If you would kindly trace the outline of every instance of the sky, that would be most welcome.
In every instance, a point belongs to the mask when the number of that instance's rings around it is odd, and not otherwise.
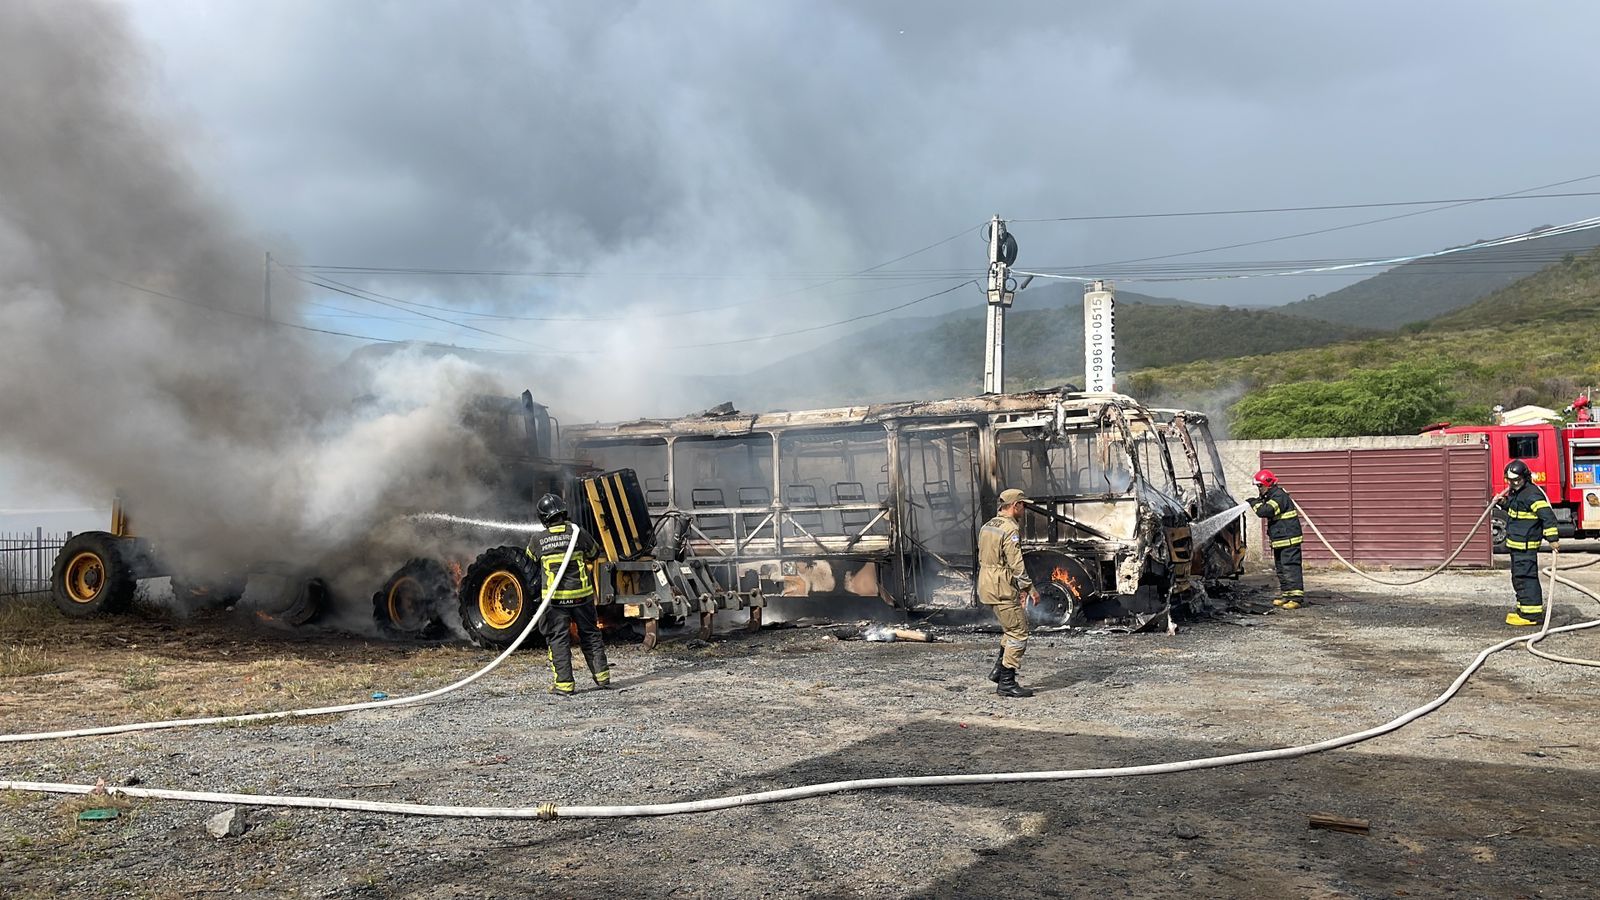
[[[1479,197],[1600,174],[1589,40],[1600,31],[1600,7],[1585,3],[1223,3],[689,2],[279,2],[131,0],[123,4],[150,60],[152,101],[184,129],[193,166],[281,258],[307,264],[584,273],[559,277],[319,275],[404,300],[538,317],[714,309],[711,313],[653,319],[653,340],[683,347],[689,369],[734,372],[840,335],[844,326],[717,349],[684,345],[782,332],[894,307],[983,272],[987,250],[977,229],[992,215],[1015,219]],[[1183,219],[1014,224],[1021,268],[1059,267],[1094,273],[1096,263],[1170,254],[1353,223],[1395,212],[1360,210]],[[1195,263],[1401,256],[1584,217],[1600,207],[1593,197],[1479,204],[1336,233],[1184,258]],[[478,332],[315,288],[310,320],[322,328],[505,348],[570,346],[593,333],[589,324],[476,319]],[[1123,284],[1131,290],[1217,303],[1276,304],[1335,289],[1351,278],[1309,277]],[[920,315],[983,302],[966,288],[896,312]],[[948,238],[948,242],[862,277],[837,279]],[[1600,178],[1555,189],[1600,191]],[[519,333],[521,344],[482,333]]]
[[[324,378],[366,337],[425,340],[495,351],[485,357],[553,402],[580,403],[584,419],[686,412],[669,376],[751,371],[890,316],[926,315],[982,304],[983,223],[998,213],[1018,237],[1018,269],[1115,270],[1115,261],[1173,255],[1199,273],[1229,262],[1395,257],[1595,215],[1600,196],[1479,203],[1289,240],[1270,239],[1398,214],[1386,209],[1059,222],[1030,220],[1490,196],[1565,182],[1554,191],[1600,191],[1591,46],[1600,6],[1577,2],[1118,3],[771,0],[760,2],[378,2],[374,0],[16,0],[3,108],[37,107],[0,125],[0,294],[12,329],[0,338],[0,377],[49,387],[0,396],[0,417],[50,425],[0,437],[0,509],[100,506],[110,491],[107,465],[186,452],[205,439],[252,460],[299,448],[245,486],[267,498],[296,488],[380,421],[346,417]],[[1308,277],[1118,283],[1130,290],[1235,305],[1279,304],[1337,288],[1350,278]],[[424,371],[452,379],[451,397],[473,391],[477,376],[431,360],[403,372],[365,371],[390,389],[387,424],[423,430],[441,414]],[[68,478],[52,409],[116,419],[99,455],[75,444],[80,471]],[[129,316],[115,335],[128,360],[64,336],[60,322],[103,323],[108,309]],[[272,252],[273,317],[310,344],[290,346],[239,324],[264,312],[263,261]],[[235,405],[293,405],[298,416],[262,440]],[[119,474],[167,492],[177,489],[155,463]],[[185,307],[225,306],[206,326],[179,317]],[[321,527],[296,511],[286,534]],[[388,503],[378,484],[362,486],[371,504]],[[384,459],[389,473],[422,463]]]

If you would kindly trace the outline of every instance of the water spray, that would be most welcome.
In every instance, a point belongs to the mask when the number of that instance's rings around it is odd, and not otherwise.
[[[461,525],[495,531],[502,531],[532,534],[546,532],[547,528],[541,523],[502,521],[469,518],[443,513],[419,513],[406,516],[407,520],[412,520],[453,525]]]
[[[1251,509],[1250,504],[1242,501],[1235,506],[1194,523],[1189,527],[1193,544],[1201,545],[1208,541],[1242,515]]]

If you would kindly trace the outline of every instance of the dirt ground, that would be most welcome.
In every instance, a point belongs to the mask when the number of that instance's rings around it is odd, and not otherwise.
[[[112,822],[78,823],[81,798],[0,793],[0,896],[263,897],[697,896],[1586,897],[1600,896],[1600,671],[1547,663],[1520,651],[1502,653],[1447,707],[1389,737],[1309,758],[1158,777],[844,794],[710,814],[649,819],[482,821],[246,807],[247,832],[217,840],[203,826],[222,807],[134,800]],[[696,798],[855,777],[1128,765],[1303,743],[1366,728],[1434,698],[1480,648],[1507,635],[1508,579],[1503,571],[1442,576],[1416,588],[1377,588],[1347,575],[1312,571],[1307,609],[1200,621],[1173,635],[1041,634],[1032,642],[1022,680],[1041,692],[1030,700],[999,700],[985,677],[996,638],[957,631],[932,644],[839,641],[823,626],[725,634],[706,644],[681,637],[648,654],[635,644],[611,649],[620,690],[550,698],[542,654],[525,653],[472,687],[427,705],[259,726],[191,729],[0,747],[0,778],[492,805],[637,803]],[[484,650],[268,633],[222,614],[181,623],[127,619],[69,623],[35,604],[0,606],[0,732],[365,699],[373,690],[398,695],[442,684],[487,662]],[[1558,652],[1600,658],[1600,629],[1550,641]],[[1557,598],[1557,623],[1600,616],[1595,603],[1568,592]],[[1312,812],[1368,820],[1367,835],[1308,828]]]

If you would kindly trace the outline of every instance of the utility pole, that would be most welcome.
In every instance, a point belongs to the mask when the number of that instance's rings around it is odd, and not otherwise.
[[[272,255],[270,251],[266,251],[264,265],[264,318],[267,323],[272,323],[272,292],[271,288],[272,260]]]
[[[1006,309],[1012,305],[1017,287],[1010,275],[1010,266],[1016,261],[1017,245],[1014,237],[1006,231],[1004,221],[994,215],[989,226],[989,271],[986,295],[987,313],[987,340],[985,352],[984,394],[1004,393],[1004,326]]]

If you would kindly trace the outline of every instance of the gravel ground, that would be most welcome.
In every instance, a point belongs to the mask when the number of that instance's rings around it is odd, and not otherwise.
[[[305,810],[246,809],[245,834],[213,839],[204,824],[221,806],[134,801],[110,824],[75,824],[73,801],[36,795],[0,795],[0,896],[31,898],[85,892],[122,896],[469,897],[529,894],[570,897],[986,896],[1593,897],[1600,893],[1596,671],[1541,661],[1519,651],[1495,658],[1453,703],[1401,732],[1357,747],[1307,758],[1165,777],[846,794],[711,814],[651,819],[524,821],[444,820]],[[620,689],[555,699],[532,661],[431,705],[264,726],[195,729],[0,747],[0,770],[12,778],[315,795],[479,805],[640,803],[695,798],[864,776],[1082,767],[1156,762],[1307,742],[1368,727],[1433,698],[1482,646],[1507,636],[1508,580],[1504,572],[1446,575],[1412,588],[1379,588],[1346,575],[1312,571],[1307,609],[1199,622],[1175,635],[1058,634],[1035,637],[1022,677],[1040,696],[1001,701],[985,678],[995,638],[955,632],[932,644],[839,641],[825,628],[774,629],[701,643],[680,638],[649,654],[632,644],[611,648]],[[90,717],[78,697],[40,694],[32,676],[0,680],[0,699],[29,701],[29,723],[71,724]],[[1369,835],[1308,829],[1313,812],[1370,820]],[[1551,639],[1556,650],[1600,658],[1600,634]],[[1594,604],[1565,591],[1557,622],[1594,616]],[[451,658],[461,673],[483,663],[484,653],[460,648]],[[187,640],[193,658],[206,655],[204,636]]]

